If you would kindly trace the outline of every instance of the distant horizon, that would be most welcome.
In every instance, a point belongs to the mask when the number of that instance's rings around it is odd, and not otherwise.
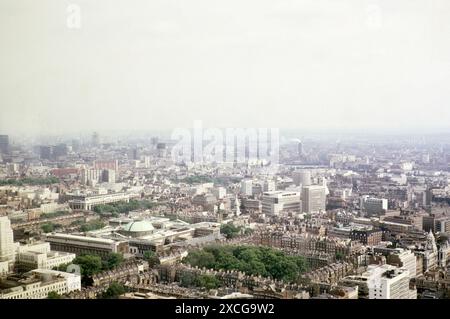
[[[448,21],[450,2],[445,0],[392,1],[326,0],[242,0],[238,1],[198,0],[183,2],[137,0],[131,5],[124,0],[72,1],[2,0],[0,4],[0,131],[12,134],[63,134],[73,132],[105,131],[168,130],[177,127],[189,128],[194,120],[201,119],[207,127],[299,128],[303,130],[369,132],[435,132],[450,126],[450,49]]]

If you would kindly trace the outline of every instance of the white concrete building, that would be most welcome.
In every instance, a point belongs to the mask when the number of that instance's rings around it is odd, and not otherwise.
[[[19,268],[23,270],[42,269],[48,269],[50,270],[61,265],[67,264],[71,262],[75,259],[76,255],[72,253],[61,252],[55,251],[51,251],[50,247],[50,243],[46,242],[36,243],[27,245],[19,246],[17,252],[17,258],[16,263]]]
[[[362,276],[366,278],[369,292],[369,299],[417,299],[417,291],[414,289],[410,289],[409,285],[410,279],[410,275],[408,270],[404,268],[400,268],[386,264],[384,265],[370,265],[367,270]]]
[[[298,192],[275,191],[271,192],[267,192],[263,193],[262,202],[262,214],[278,214],[282,211],[292,210],[300,213],[301,207],[300,193]]]
[[[309,185],[311,186],[306,186],[302,188],[302,212],[307,213],[313,213],[318,212],[325,211],[326,207],[326,187],[319,185]]]
[[[293,173],[293,180],[294,184],[298,186],[302,185],[303,186],[307,186],[311,185],[311,171],[309,170],[299,170],[294,172]]]
[[[15,254],[18,244],[14,243],[13,231],[11,225],[9,218],[3,215],[0,219],[0,262],[14,263],[15,259]]]
[[[43,299],[47,298],[50,292],[55,292],[61,295],[74,291],[81,290],[81,276],[77,274],[43,269],[37,269],[27,273],[22,277],[18,278],[14,277],[10,277],[0,281],[0,287],[7,287],[5,288],[0,288],[0,299]]]
[[[251,196],[253,193],[253,181],[251,180],[243,180],[241,181],[240,192],[243,194],[247,196]]]

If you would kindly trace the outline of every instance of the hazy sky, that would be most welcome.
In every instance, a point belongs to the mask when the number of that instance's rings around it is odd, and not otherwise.
[[[210,127],[349,128],[406,128],[419,130],[450,127],[450,0],[153,0],[72,0],[0,0],[0,133],[51,133],[119,129],[160,129],[178,127],[192,127],[194,120],[201,120]],[[68,28],[68,4],[77,4],[81,10],[81,28]]]

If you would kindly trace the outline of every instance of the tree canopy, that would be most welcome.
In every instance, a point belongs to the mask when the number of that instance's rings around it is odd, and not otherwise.
[[[237,237],[241,232],[241,227],[234,226],[233,224],[229,223],[228,224],[222,225],[220,229],[220,231],[227,239],[231,239]]]
[[[120,202],[112,203],[108,204],[98,205],[94,207],[93,211],[100,215],[107,214],[117,215],[120,214],[127,213],[134,210],[145,209],[149,209],[153,208],[156,204],[150,201],[146,200],[139,201],[137,200],[130,200],[128,203],[124,202]]]
[[[0,180],[0,186],[5,186],[10,185],[14,186],[33,185],[48,185],[58,183],[61,181],[56,177],[51,176],[53,177],[34,178],[28,177],[20,179],[12,179]]]
[[[56,292],[57,291],[52,291],[48,293],[47,299],[61,299],[61,295]]]
[[[242,271],[248,274],[265,276],[288,281],[296,281],[300,275],[308,270],[306,260],[300,256],[291,256],[287,255],[281,251],[268,247],[238,246],[222,246],[212,245],[199,250],[192,251],[182,262],[194,266],[216,269],[229,270],[237,270]]]
[[[52,223],[46,223],[41,226],[42,231],[45,233],[49,233],[53,231],[55,227],[56,226]]]
[[[145,261],[146,260],[148,262],[150,267],[154,267],[156,265],[160,264],[160,261],[158,257],[155,252],[148,250],[150,251],[145,251],[143,255]]]
[[[111,283],[107,290],[102,294],[102,298],[107,299],[116,299],[127,291],[125,287],[121,284],[116,282],[112,282],[114,283]]]

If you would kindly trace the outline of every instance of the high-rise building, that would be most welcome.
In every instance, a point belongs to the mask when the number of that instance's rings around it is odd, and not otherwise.
[[[107,169],[109,170],[103,170],[102,173],[102,182],[109,183],[115,183],[116,181],[116,174],[115,170]]]
[[[0,153],[7,154],[9,150],[9,136],[7,135],[0,135]]]
[[[304,186],[308,186],[311,185],[311,172],[308,170],[298,170],[293,173],[293,178],[294,184],[298,186],[300,185]]]
[[[39,149],[40,159],[45,159],[49,160],[52,159],[53,153],[53,148],[50,146],[40,146]]]
[[[309,185],[311,186],[306,186],[302,188],[302,212],[307,213],[311,213],[325,211],[326,205],[326,187],[318,185]]]
[[[263,191],[266,192],[272,192],[276,190],[276,182],[272,180],[266,180],[263,185]]]
[[[95,160],[93,163],[93,168],[99,170],[107,169],[111,169],[117,171],[118,171],[119,167],[118,160]]]
[[[99,146],[100,144],[100,138],[98,133],[96,132],[94,132],[92,136],[92,145],[95,146]]]
[[[56,145],[53,150],[53,154],[55,157],[62,156],[66,156],[68,153],[68,148],[67,144],[63,143],[59,143],[61,144]]]
[[[226,188],[224,187],[214,187],[212,190],[213,195],[218,199],[223,199],[226,195]]]
[[[303,156],[304,154],[303,144],[302,141],[298,141],[297,148],[297,152],[299,156]]]
[[[167,156],[167,147],[166,143],[157,143],[156,148],[157,149],[157,153],[158,157],[163,158]]]
[[[12,230],[10,221],[8,217],[2,216],[0,219],[0,262],[14,262],[15,258],[15,253],[17,246],[14,242],[13,230]]]
[[[262,213],[266,214],[275,215],[279,214],[282,211],[293,211],[300,212],[301,208],[300,192],[275,191],[263,193],[262,202]]]
[[[93,186],[101,180],[102,176],[102,170],[94,169],[83,169],[81,172],[81,183],[85,185],[89,185]]]
[[[242,180],[241,183],[240,192],[245,195],[250,196],[253,194],[253,181],[251,180]]]

